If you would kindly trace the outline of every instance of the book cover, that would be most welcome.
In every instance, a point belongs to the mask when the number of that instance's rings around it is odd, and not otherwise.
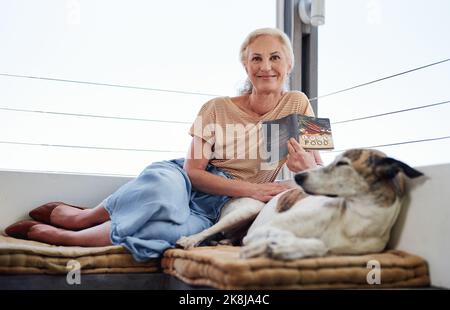
[[[329,150],[334,148],[330,120],[327,118],[319,118],[306,116],[298,114],[292,114],[279,119],[263,122],[263,135],[268,162],[275,162],[287,156],[288,152],[287,144],[289,139],[293,137],[297,140],[304,149],[309,150]]]
[[[299,137],[299,141],[301,145],[304,149],[316,149],[320,150],[327,149],[334,149],[330,120],[327,118],[320,118],[310,117],[302,115],[298,115],[298,126],[300,134]]]

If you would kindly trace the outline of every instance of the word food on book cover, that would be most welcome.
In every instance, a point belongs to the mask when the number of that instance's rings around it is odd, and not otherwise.
[[[334,149],[330,121],[328,118],[317,118],[300,115],[299,114],[298,121],[299,122],[298,127],[300,132],[299,141],[302,147],[306,149]]]

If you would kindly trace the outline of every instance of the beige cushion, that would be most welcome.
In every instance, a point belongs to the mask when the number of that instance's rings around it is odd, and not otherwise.
[[[135,262],[131,255],[126,249],[121,246],[89,247],[76,247],[56,246],[34,241],[24,240],[4,236],[0,236],[0,274],[11,273],[53,274],[66,273],[73,269],[73,264],[67,266],[69,261],[76,260],[80,265],[81,269],[81,273],[87,274],[96,273],[108,273],[155,272],[159,270],[160,259],[152,259],[145,263],[139,263]]]
[[[170,249],[165,252],[161,264],[164,272],[173,275],[190,284],[199,285],[206,285],[221,289],[309,289],[332,288],[377,288],[414,287],[429,286],[430,281],[426,262],[420,257],[403,252],[393,250],[378,254],[351,256],[330,256],[318,258],[309,258],[290,261],[284,261],[265,258],[243,259],[239,257],[239,247],[220,246],[218,247],[201,247],[190,250]],[[371,260],[376,260],[380,263],[381,271],[381,285],[368,285],[367,280],[368,272],[372,270],[367,268],[367,263]]]

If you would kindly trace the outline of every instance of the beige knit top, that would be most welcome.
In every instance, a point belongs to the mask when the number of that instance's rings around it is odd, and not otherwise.
[[[199,137],[212,145],[213,152],[210,164],[222,169],[237,179],[255,183],[261,183],[272,182],[287,159],[285,157],[276,163],[269,166],[264,159],[264,151],[262,135],[262,122],[281,118],[293,113],[297,113],[309,116],[315,116],[308,99],[304,93],[297,91],[291,91],[283,94],[280,100],[274,109],[259,117],[248,114],[232,101],[230,97],[221,97],[215,98],[205,103],[200,110],[197,117],[189,131],[189,135]]]

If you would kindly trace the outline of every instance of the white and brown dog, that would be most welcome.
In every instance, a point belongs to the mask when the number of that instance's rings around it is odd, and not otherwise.
[[[207,238],[219,232],[224,232],[226,236],[254,220],[243,240],[241,257],[252,257],[263,256],[281,259],[294,259],[303,257],[322,256],[327,253],[342,254],[358,254],[379,252],[384,249],[389,239],[391,230],[398,216],[405,193],[404,175],[413,178],[423,175],[420,172],[397,160],[388,157],[378,150],[354,149],[345,152],[327,167],[306,171],[295,176],[295,182],[300,186],[286,191],[277,195],[266,204],[250,198],[239,198],[231,200],[223,209],[219,221],[211,227],[197,234],[179,239],[177,245],[187,249],[196,246]]]

